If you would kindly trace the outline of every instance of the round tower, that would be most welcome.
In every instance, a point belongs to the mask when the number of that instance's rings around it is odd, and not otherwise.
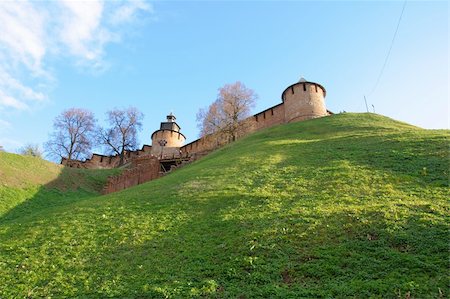
[[[327,116],[328,114],[325,104],[326,89],[323,86],[317,83],[306,81],[303,77],[296,83],[291,85],[284,90],[281,97],[285,107],[285,119],[286,123]]]
[[[184,135],[180,131],[180,126],[176,122],[176,118],[171,112],[167,117],[166,122],[161,122],[160,129],[156,131],[151,135],[152,143],[152,154],[156,156],[175,156],[179,154],[179,148],[182,146],[186,139]]]

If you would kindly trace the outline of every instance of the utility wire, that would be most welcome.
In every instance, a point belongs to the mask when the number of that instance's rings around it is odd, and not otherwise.
[[[384,71],[388,61],[391,51],[393,47],[394,42],[396,38],[397,34],[402,18],[404,11],[406,6],[407,0],[405,0],[403,4],[402,10],[393,36],[390,46],[385,59],[379,75],[374,86],[371,91],[368,95],[369,96],[375,91],[379,83]]]

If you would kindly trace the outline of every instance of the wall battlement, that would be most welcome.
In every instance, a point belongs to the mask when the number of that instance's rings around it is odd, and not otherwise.
[[[116,155],[108,156],[94,153],[90,158],[83,161],[79,160],[72,160],[68,161],[65,157],[61,160],[61,164],[70,167],[76,168],[99,169],[109,169],[118,167],[120,160],[120,156]],[[143,145],[140,150],[132,151],[125,151],[124,164],[129,163],[136,158],[143,156],[147,156],[151,155],[152,147],[151,145]]]
[[[131,151],[126,152],[124,164],[128,164],[130,169],[126,170],[121,176],[110,179],[105,189],[105,193],[113,192],[159,177],[160,164],[167,163],[168,160],[185,159],[195,160],[231,142],[222,135],[217,133],[204,136],[187,144],[183,145],[186,139],[184,135],[180,132],[181,128],[176,122],[176,117],[172,113],[167,116],[167,121],[161,123],[160,129],[151,134],[152,145],[144,145],[141,150]],[[289,86],[284,90],[281,96],[282,102],[255,114],[241,121],[241,130],[239,138],[257,131],[277,125],[327,116],[333,113],[326,109],[325,103],[326,89],[321,85],[301,78],[300,81]],[[114,168],[119,166],[120,159],[119,155],[111,156],[106,156],[94,153],[91,158],[84,161],[73,160],[69,161],[63,159],[60,163],[69,167],[84,168]]]
[[[291,85],[284,90],[281,97],[283,102],[255,114],[242,121],[244,129],[241,133],[241,137],[254,132],[277,125],[321,117],[334,114],[326,108],[324,99],[326,95],[326,91],[324,87],[317,83],[307,81],[302,78],[300,81]],[[221,147],[230,141],[224,140],[217,135],[212,134],[200,138],[185,145],[180,148],[181,152],[191,155],[198,153],[205,153]]]

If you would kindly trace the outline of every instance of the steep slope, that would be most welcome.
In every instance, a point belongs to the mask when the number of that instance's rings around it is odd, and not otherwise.
[[[19,205],[6,213],[0,221],[0,297],[24,296],[97,297],[198,297],[239,298],[272,297],[290,298],[345,297],[432,298],[448,296],[447,257],[448,207],[449,131],[424,130],[374,114],[342,114],[330,117],[275,127],[249,136],[161,179],[110,195],[74,200],[64,205],[47,206],[36,213]]]
[[[88,170],[67,168],[35,157],[18,155],[4,152],[0,152],[0,216],[11,210],[15,207],[23,209],[25,208],[30,212],[36,212],[38,207],[43,208],[50,206],[64,204],[68,201],[78,200],[83,197],[98,195],[102,189],[108,176],[113,175],[122,171],[117,169],[109,170]],[[34,199],[29,202],[28,199]]]

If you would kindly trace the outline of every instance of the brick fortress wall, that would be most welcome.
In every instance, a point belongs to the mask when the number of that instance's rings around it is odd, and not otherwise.
[[[144,157],[134,158],[129,169],[125,169],[119,176],[108,177],[108,181],[103,190],[103,194],[106,194],[119,191],[142,183],[155,179],[160,177],[160,163],[158,158],[154,156],[142,156]]]
[[[324,100],[326,93],[325,89],[319,84],[302,80],[286,88],[282,95],[282,103],[276,105],[247,118],[241,122],[243,129],[240,133],[241,137],[257,131],[277,125],[320,117],[324,117],[333,113],[326,109]],[[230,141],[224,140],[218,135],[212,134],[203,137],[181,147],[180,149],[183,154],[194,156],[198,155],[202,156],[213,150],[221,147]]]
[[[256,131],[276,125],[284,123],[284,105],[281,103],[256,114],[242,121],[243,130],[240,132],[242,137]],[[228,140],[224,140],[219,134],[211,134],[198,139],[181,147],[180,149],[183,154],[192,155],[203,155],[211,151],[221,147],[230,142]]]
[[[162,122],[160,130],[155,131],[152,135],[152,146],[144,145],[141,150],[126,152],[124,164],[130,166],[119,176],[110,178],[103,193],[109,193],[121,190],[159,177],[161,165],[165,159],[183,159],[193,161],[229,143],[227,138],[220,134],[214,134],[208,135],[182,146],[185,140],[185,136],[179,132],[180,128],[175,122],[175,117],[171,114],[167,116],[167,122]],[[332,114],[326,108],[324,99],[326,95],[326,90],[322,85],[312,82],[308,82],[302,78],[300,81],[286,88],[281,95],[282,103],[276,105],[247,118],[241,122],[241,129],[239,133],[239,138],[254,132],[277,125],[325,116]],[[114,168],[119,166],[120,156],[105,156],[97,154],[93,154],[91,159],[84,161],[67,161],[63,159],[61,163],[69,167],[86,168]],[[164,148],[159,145],[159,141],[165,141]]]
[[[109,169],[118,167],[120,160],[120,156],[116,155],[112,156],[107,156],[93,153],[91,158],[83,161],[78,160],[74,160],[68,161],[64,158],[62,159],[61,164],[70,167],[76,168],[97,169]],[[143,145],[142,149],[134,151],[125,151],[124,164],[127,164],[131,162],[135,159],[143,156],[147,156],[151,155],[152,151],[152,146],[148,145]]]

